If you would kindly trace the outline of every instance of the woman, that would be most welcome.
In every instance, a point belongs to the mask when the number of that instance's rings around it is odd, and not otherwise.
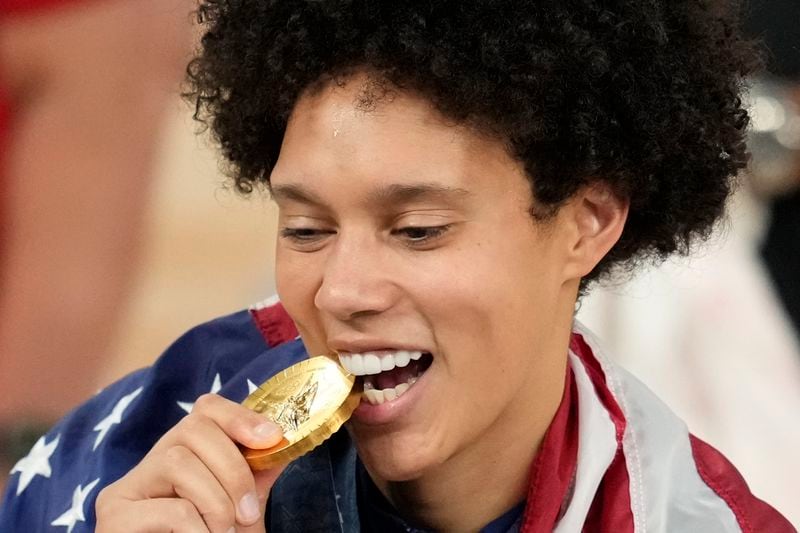
[[[265,183],[280,208],[276,277],[280,299],[196,329],[176,343],[156,365],[106,390],[41,440],[18,470],[0,523],[97,526],[97,531],[422,531],[793,531],[777,512],[751,495],[734,468],[711,447],[689,435],[683,424],[644,387],[602,357],[590,335],[572,321],[576,300],[590,283],[616,268],[683,249],[707,232],[722,211],[732,178],[747,160],[743,138],[747,118],[738,101],[741,80],[755,62],[730,13],[696,2],[630,2],[602,9],[593,2],[248,2],[203,1],[199,14],[207,29],[199,57],[189,66],[190,96],[219,141],[240,191]],[[328,354],[361,379],[369,390],[344,430],[288,467],[251,473],[237,446],[268,448],[282,438],[279,428],[237,404],[250,387],[311,354]],[[63,495],[42,497],[57,485],[69,488]],[[381,363],[377,376],[364,366],[367,359]],[[181,407],[190,413],[176,424]]]

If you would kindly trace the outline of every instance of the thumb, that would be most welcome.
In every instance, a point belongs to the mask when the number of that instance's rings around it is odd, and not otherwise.
[[[249,526],[237,526],[236,533],[266,533],[266,528],[265,515],[267,503],[270,491],[279,476],[285,469],[287,465],[282,465],[277,467],[260,471],[254,472],[254,476],[256,492],[259,496],[261,518],[253,524]]]

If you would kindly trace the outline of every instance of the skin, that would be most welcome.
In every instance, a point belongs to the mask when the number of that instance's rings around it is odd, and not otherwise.
[[[417,524],[445,531],[475,531],[523,499],[529,467],[562,396],[570,331],[580,278],[586,275],[620,237],[628,206],[599,183],[579,192],[545,225],[535,223],[528,212],[532,202],[530,186],[520,164],[506,153],[501,142],[447,122],[422,96],[398,92],[367,113],[353,106],[370,77],[363,72],[351,76],[344,86],[327,85],[300,98],[289,121],[280,156],[271,177],[272,191],[281,213],[275,276],[282,302],[295,321],[310,355],[382,347],[414,346],[433,353],[432,365],[395,407],[383,405],[387,419],[379,423],[355,416],[348,424],[361,457],[377,486],[406,518]],[[194,500],[173,487],[196,486],[194,470],[216,472],[219,464],[244,464],[229,444],[245,435],[225,430],[238,406],[228,403],[227,410],[201,412],[222,430],[199,439],[189,434],[200,427],[184,421],[160,440],[155,454],[101,494],[97,508],[111,532],[130,524],[154,480],[167,475],[158,496]],[[168,449],[180,445],[200,459],[182,469],[168,468]],[[217,507],[232,510],[245,489],[216,490]],[[272,486],[271,481],[255,480],[260,492]],[[252,477],[242,473],[247,487]]]
[[[242,533],[265,532],[263,517],[269,490],[283,469],[266,470],[255,474],[251,471],[235,443],[240,443],[255,449],[268,448],[278,443],[282,436],[279,428],[247,408],[216,395],[206,394],[198,399],[192,411],[160,439],[140,463],[126,475],[100,492],[96,501],[96,531],[100,533],[144,532],[224,532],[235,531]]]
[[[434,354],[433,364],[418,383],[416,400],[388,423],[370,424],[354,419],[349,425],[365,465],[384,494],[414,522],[449,531],[478,528],[522,499],[529,466],[562,396],[568,343],[579,280],[590,268],[576,241],[584,230],[601,230],[577,199],[546,226],[535,224],[529,214],[532,192],[520,164],[509,156],[498,141],[446,123],[424,99],[403,93],[366,114],[352,106],[366,80],[362,73],[341,89],[330,88],[301,100],[293,113],[270,184],[280,209],[276,278],[279,293],[310,353],[414,345]],[[615,239],[624,219],[622,205],[615,203],[611,234]],[[391,193],[403,186],[435,189],[411,194]],[[507,487],[487,494],[480,486]]]

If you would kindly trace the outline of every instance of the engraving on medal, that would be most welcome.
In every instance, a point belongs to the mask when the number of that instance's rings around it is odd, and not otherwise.
[[[264,449],[251,449],[243,446],[243,453],[252,470],[262,470],[288,463],[313,449],[341,428],[361,401],[361,387],[355,388],[355,377],[345,372],[339,364],[327,356],[317,356],[300,362],[278,373],[262,384],[243,401],[243,405],[267,417],[280,426],[284,434],[282,441],[272,448]]]
[[[300,426],[310,418],[310,409],[318,389],[318,383],[312,376],[301,389],[300,391],[281,402],[269,406],[267,415],[284,430],[284,434],[293,431],[297,431]]]

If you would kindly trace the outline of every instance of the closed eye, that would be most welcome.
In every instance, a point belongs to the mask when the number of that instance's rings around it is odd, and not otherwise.
[[[399,236],[404,239],[407,245],[412,246],[416,246],[429,243],[444,235],[451,227],[451,224],[436,226],[408,226],[392,230],[392,235]]]
[[[328,230],[323,230],[312,228],[297,228],[285,227],[280,230],[281,237],[297,243],[309,243],[314,242],[335,232]]]

